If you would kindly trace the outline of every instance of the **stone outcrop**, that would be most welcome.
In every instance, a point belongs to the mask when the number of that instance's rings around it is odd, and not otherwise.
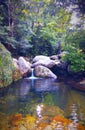
[[[18,80],[22,78],[22,76],[21,72],[19,68],[18,61],[17,59],[13,58],[13,64],[12,77],[13,81],[14,81]]]
[[[59,115],[63,116],[64,115],[64,111],[57,106],[53,106],[49,105],[50,106],[44,106],[44,111],[43,115],[48,116],[52,116]]]
[[[0,88],[3,87],[8,86],[12,81],[12,58],[10,52],[8,51],[7,50],[0,42]]]
[[[61,59],[62,55],[66,53],[67,52],[62,52],[61,54],[55,55],[49,56],[51,57],[41,55],[34,57],[32,67],[36,68],[38,66],[43,66],[49,69],[50,69],[50,71],[56,75],[63,75],[61,74],[67,75],[66,71],[67,73],[67,63],[66,62],[62,62]],[[40,71],[39,74],[40,76]],[[43,75],[42,73],[41,75]],[[48,76],[49,78],[49,75]]]
[[[46,60],[44,61],[49,60],[51,59],[47,56],[41,55],[37,55],[39,56],[35,56],[33,59],[33,63],[34,63],[40,60]]]
[[[19,57],[19,59],[15,59],[15,58],[13,58],[13,64],[15,69],[14,69],[15,71],[14,72],[16,72],[13,74],[13,78],[15,74],[15,78],[17,74],[18,74],[18,77],[20,77],[20,76],[23,77],[23,76],[27,76],[28,73],[31,72],[31,63],[29,63],[28,61],[26,61],[24,57]],[[16,74],[16,73],[18,73]]]
[[[9,85],[14,81],[18,80],[28,73],[29,72],[31,72],[31,64],[22,57],[18,57],[20,58],[18,60],[14,58],[12,58],[10,53],[0,42],[0,88],[5,87]]]
[[[18,60],[14,58],[13,59],[13,64],[16,69],[19,69]]]
[[[21,73],[23,76],[27,74],[29,72],[31,72],[31,64],[22,57],[19,57],[18,62],[19,68],[21,72]]]
[[[38,56],[36,56],[33,60],[33,61],[32,67],[35,67],[39,65],[46,66],[44,67],[50,68],[54,66],[55,65],[59,64],[61,62],[57,59],[55,60],[49,59],[51,58],[46,56],[40,55]]]
[[[34,70],[35,76],[39,77],[43,77],[46,78],[44,77],[48,78],[52,78],[56,79],[57,77],[51,70],[44,66],[39,65],[37,66],[36,66]]]

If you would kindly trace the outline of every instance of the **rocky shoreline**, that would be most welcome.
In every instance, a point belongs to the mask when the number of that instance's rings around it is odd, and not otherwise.
[[[61,58],[64,52],[61,52],[63,53],[57,55],[49,56],[40,55],[36,56],[30,61],[30,58],[19,56],[21,57],[15,58],[12,57],[10,52],[0,43],[0,74],[0,88],[5,87],[11,84],[11,83],[24,77],[27,77],[31,75],[32,69],[33,67],[34,69],[34,75],[37,77],[49,78],[65,80],[70,79],[77,82],[79,85],[85,89],[85,72],[74,73],[69,70],[68,68],[68,64],[64,62],[61,61]]]

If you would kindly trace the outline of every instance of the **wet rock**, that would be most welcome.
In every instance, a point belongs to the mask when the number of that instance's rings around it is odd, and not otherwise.
[[[18,128],[18,130],[27,130],[27,129],[24,125],[20,125]]]
[[[51,70],[46,67],[39,65],[40,66],[36,66],[34,70],[35,74],[35,76],[39,77],[43,77],[46,78],[44,77],[48,78],[52,78],[56,79],[57,77]]]
[[[53,116],[58,115],[56,116],[60,115],[63,116],[64,115],[64,111],[57,106],[44,106],[44,110],[43,114],[46,116]]]
[[[52,130],[51,126],[49,125],[45,127],[44,130]]]

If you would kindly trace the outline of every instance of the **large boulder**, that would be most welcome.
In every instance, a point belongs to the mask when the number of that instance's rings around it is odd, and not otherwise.
[[[52,78],[56,79],[57,77],[51,70],[44,66],[40,65],[39,65],[37,66],[36,66],[34,70],[35,76],[39,77],[43,77],[46,78],[44,77],[48,78]]]
[[[22,78],[22,76],[21,72],[19,68],[18,61],[17,59],[13,58],[13,66],[12,75],[13,81],[14,81],[18,80]]]
[[[55,65],[59,64],[60,62],[58,59],[56,60],[49,59],[51,58],[46,56],[40,55],[40,56],[36,56],[33,60],[33,62],[32,67],[36,67],[36,66],[40,65],[44,66],[48,68],[51,68]]]
[[[8,86],[12,81],[12,58],[10,53],[0,42],[0,88],[3,87]]]
[[[19,57],[18,62],[19,68],[21,72],[21,73],[24,77],[25,74],[25,77],[27,73],[30,72],[31,72],[31,64],[22,57]]]
[[[13,64],[16,69],[19,69],[18,60],[14,58],[13,59]]]
[[[34,63],[40,60],[46,60],[44,61],[49,60],[51,59],[47,56],[41,55],[37,55],[39,56],[35,56],[33,59],[33,63]]]
[[[23,77],[22,76],[20,69],[19,68],[19,67],[17,59],[15,59],[11,57],[11,53],[0,43],[0,88],[5,87],[9,85],[14,81],[18,80]]]
[[[44,106],[44,108],[43,112],[44,110],[43,115],[46,116],[56,116],[54,115],[59,116],[64,116],[64,111],[57,106],[50,105],[48,106]]]

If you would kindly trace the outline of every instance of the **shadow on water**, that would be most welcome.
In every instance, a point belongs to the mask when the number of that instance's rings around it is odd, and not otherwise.
[[[84,95],[85,93],[80,91],[77,91],[71,88],[67,83],[58,81],[57,80],[41,78],[27,78],[18,81],[12,84],[7,88],[2,90],[1,88],[0,93],[0,112],[3,112],[7,114],[11,113],[15,113],[19,112],[20,113],[25,114],[29,113],[32,114],[35,112],[35,108],[37,104],[43,104],[47,106],[57,106],[65,112],[65,116],[70,118],[70,116],[71,118],[74,111],[73,109],[74,105],[76,107],[76,111],[75,111],[78,116],[79,121],[80,120],[84,120],[85,122],[85,97]]]

